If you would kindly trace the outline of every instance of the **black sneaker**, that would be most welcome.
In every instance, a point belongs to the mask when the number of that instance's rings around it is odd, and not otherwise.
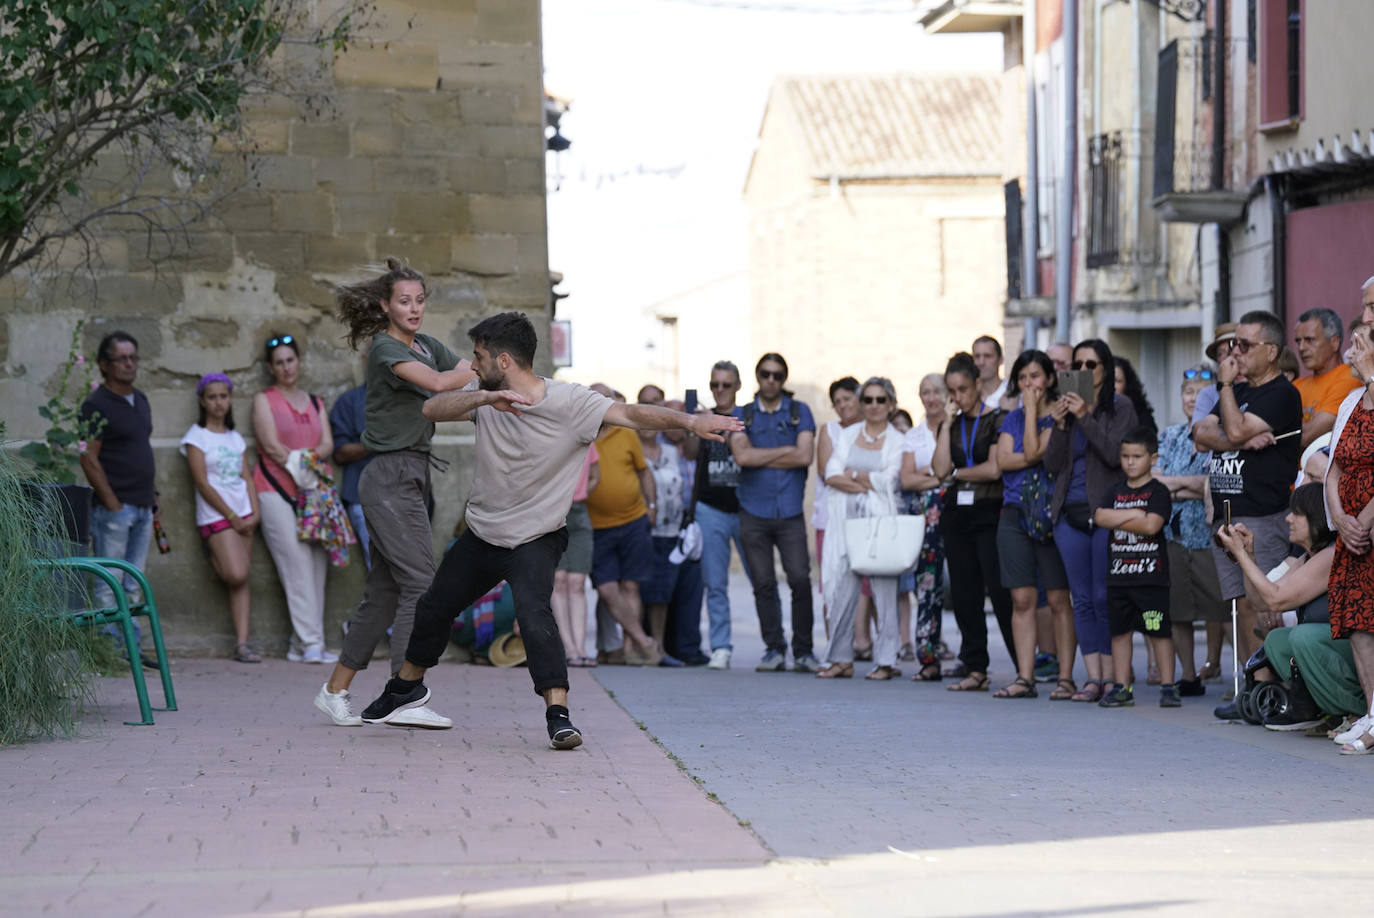
[[[1181,707],[1180,690],[1174,685],[1163,685],[1160,690],[1159,705],[1162,708],[1176,708]]]
[[[1324,718],[1320,714],[1309,716],[1303,712],[1293,710],[1290,708],[1266,718],[1263,725],[1268,730],[1280,732],[1294,732],[1303,731],[1318,724],[1323,722]]]
[[[1110,688],[1099,701],[1098,705],[1105,708],[1125,707],[1134,705],[1133,688],[1117,683]]]
[[[1206,689],[1202,679],[1198,676],[1190,680],[1179,679],[1176,684],[1179,695],[1183,697],[1196,697],[1206,695]]]
[[[1214,716],[1218,719],[1226,721],[1242,721],[1243,718],[1236,703],[1232,701],[1225,704],[1218,706],[1214,709]]]
[[[546,718],[551,747],[555,749],[571,749],[580,745],[583,740],[582,735],[570,721],[568,709],[561,705],[550,705],[546,710]]]
[[[388,682],[381,695],[365,709],[360,718],[367,723],[390,723],[393,717],[400,711],[423,706],[430,698],[430,690],[421,682],[415,684],[410,690],[403,693],[392,691],[395,679]]]

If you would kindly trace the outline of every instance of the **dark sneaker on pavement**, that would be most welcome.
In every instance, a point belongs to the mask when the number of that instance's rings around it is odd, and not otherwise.
[[[1174,708],[1181,707],[1180,692],[1178,688],[1174,685],[1162,685],[1160,691],[1159,706],[1163,708]]]
[[[572,749],[580,745],[583,740],[581,733],[571,723],[568,709],[561,705],[550,705],[546,710],[546,718],[551,747],[555,749]]]
[[[1269,730],[1279,732],[1293,732],[1304,731],[1319,724],[1325,723],[1326,719],[1319,714],[1310,716],[1302,712],[1289,709],[1273,715],[1264,721],[1264,727]]]
[[[786,670],[786,659],[785,654],[774,651],[768,651],[763,657],[760,662],[756,667],[756,672],[782,672]]]
[[[1054,682],[1058,679],[1060,670],[1059,663],[1057,656],[1045,653],[1040,653],[1036,655],[1033,672],[1034,681],[1042,683]]]
[[[388,682],[381,695],[365,709],[361,716],[365,723],[390,723],[399,712],[413,708],[418,708],[426,704],[430,697],[430,690],[421,682],[417,683],[407,691],[399,693],[392,690],[397,680],[393,679]]]
[[[1119,684],[1113,684],[1110,690],[1099,700],[1098,705],[1105,708],[1125,707],[1134,705],[1133,688]]]
[[[1237,704],[1233,701],[1217,706],[1214,710],[1214,716],[1218,719],[1226,721],[1239,721],[1243,720]]]
[[[1196,677],[1190,680],[1181,679],[1177,681],[1176,686],[1178,690],[1178,694],[1183,697],[1198,697],[1206,694],[1206,689],[1202,679],[1200,677]]]
[[[688,654],[681,657],[684,666],[691,667],[705,666],[709,663],[711,658],[699,651],[693,654]]]
[[[809,653],[795,658],[792,672],[807,673],[818,672],[821,668],[821,662],[812,654]]]

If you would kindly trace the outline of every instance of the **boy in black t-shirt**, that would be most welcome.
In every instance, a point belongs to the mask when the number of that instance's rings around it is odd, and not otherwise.
[[[1107,583],[1108,611],[1115,682],[1109,686],[1099,703],[1103,707],[1133,706],[1132,665],[1133,632],[1140,631],[1152,642],[1162,677],[1160,707],[1179,707],[1181,701],[1173,678],[1174,654],[1169,606],[1168,556],[1163,527],[1172,510],[1169,488],[1153,478],[1151,470],[1157,460],[1158,442],[1153,428],[1139,427],[1120,441],[1120,462],[1125,478],[1110,489],[1104,503],[1095,511],[1095,525],[1111,529]]]

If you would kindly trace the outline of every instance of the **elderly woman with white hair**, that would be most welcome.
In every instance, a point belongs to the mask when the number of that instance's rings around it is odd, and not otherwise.
[[[906,434],[901,471],[901,479],[906,513],[925,516],[925,530],[922,547],[915,570],[915,659],[922,667],[913,677],[914,681],[940,681],[942,677],[939,654],[945,592],[944,573],[945,554],[940,528],[943,496],[942,480],[934,474],[931,466],[941,425],[947,420],[946,405],[948,391],[941,373],[929,373],[920,381],[919,394],[926,415]]]
[[[852,570],[844,526],[832,524],[843,520],[896,514],[904,438],[889,420],[896,407],[896,394],[890,379],[872,376],[859,390],[863,421],[841,430],[835,439],[826,471],[828,514],[832,525],[828,528],[822,574],[826,605],[832,616],[831,642],[827,652],[828,666],[818,673],[819,678],[848,678],[854,674],[854,618],[861,588],[861,576]],[[888,680],[900,675],[896,665],[898,646],[898,576],[868,576],[878,616],[873,658],[876,666],[866,677],[872,680]]]

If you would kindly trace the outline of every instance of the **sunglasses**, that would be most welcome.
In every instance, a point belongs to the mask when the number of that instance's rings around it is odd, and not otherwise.
[[[861,397],[862,404],[877,404],[884,405],[888,403],[889,399],[886,395],[879,396],[865,396]]]
[[[270,350],[282,345],[291,345],[295,340],[292,335],[284,335],[268,339],[266,343],[266,349]]]
[[[736,384],[729,382],[713,381],[709,383],[709,388],[713,391],[719,391],[728,390],[734,388]]]
[[[760,380],[771,380],[781,382],[786,381],[786,373],[781,371],[759,370],[757,374]]]
[[[1071,369],[1075,370],[1086,369],[1090,371],[1104,365],[1096,360],[1091,359],[1080,361],[1073,361],[1071,365]]]
[[[1247,339],[1237,338],[1233,340],[1233,348],[1242,354],[1246,354],[1253,348],[1264,345],[1271,344],[1273,342],[1252,341]]]
[[[1210,380],[1214,379],[1214,373],[1208,369],[1189,369],[1184,371],[1183,376],[1184,380],[1191,380],[1195,379]]]

